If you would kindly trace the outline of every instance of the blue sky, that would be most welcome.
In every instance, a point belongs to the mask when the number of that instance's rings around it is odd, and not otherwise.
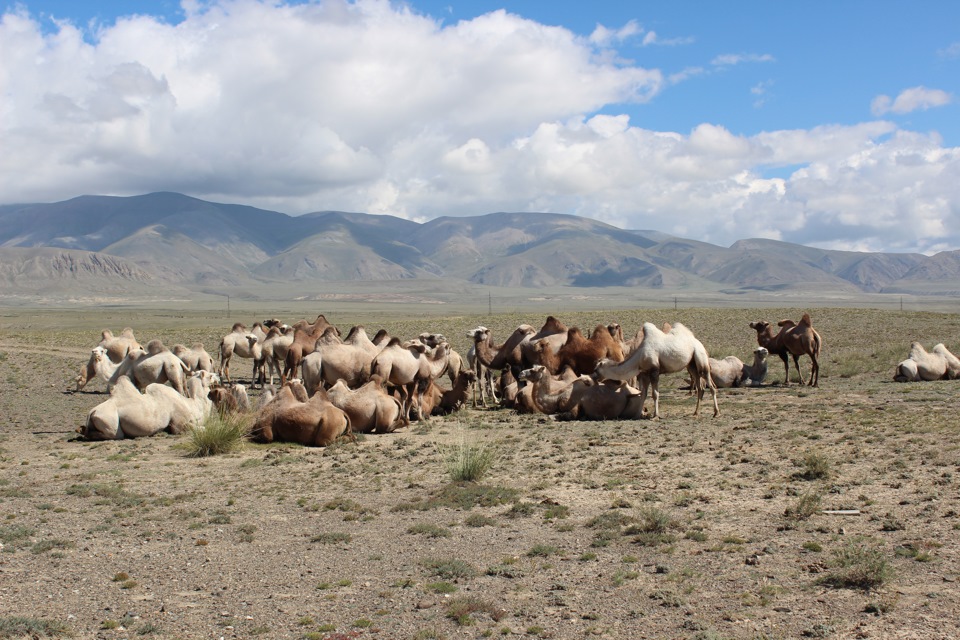
[[[654,229],[724,245],[746,237],[767,237],[837,249],[934,252],[960,246],[960,3],[948,2],[509,2],[287,2],[255,0],[106,2],[28,0],[6,5],[0,32],[0,148],[16,150],[0,159],[0,201],[53,201],[91,192],[124,195],[169,189],[219,201],[245,203],[295,214],[328,208],[383,213],[418,219],[499,211],[549,211],[593,217],[626,228]]]

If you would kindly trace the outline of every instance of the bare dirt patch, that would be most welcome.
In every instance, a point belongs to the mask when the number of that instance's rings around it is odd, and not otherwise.
[[[662,421],[555,423],[543,417],[473,409],[392,434],[361,437],[360,442],[323,449],[248,445],[238,453],[203,459],[188,458],[177,436],[89,444],[72,433],[102,393],[65,393],[100,332],[6,325],[0,363],[0,637],[28,635],[5,632],[22,616],[52,635],[83,637],[455,638],[500,636],[646,638],[952,638],[960,627],[960,490],[960,433],[957,416],[960,380],[906,385],[888,382],[912,339],[960,346],[960,321],[953,315],[814,309],[814,324],[825,339],[821,389],[775,386],[721,391],[719,418],[691,418],[693,405],[678,374],[663,380]],[[747,321],[797,316],[796,310],[692,310],[560,315],[567,323],[587,327],[615,319],[634,332],[642,321],[680,320],[696,331],[712,354],[746,356],[755,344]],[[543,318],[518,316],[407,319],[338,318],[328,312],[328,319],[346,327],[358,321],[409,337],[423,330],[442,331],[465,353],[464,331],[482,322],[504,338],[518,322],[541,323]],[[113,331],[130,324],[142,339],[161,337],[169,344],[202,339],[210,352],[229,321],[146,313],[110,322]],[[445,466],[451,446],[487,443],[497,451],[489,474],[474,483],[453,483]],[[783,380],[779,362],[771,362],[771,379]]]

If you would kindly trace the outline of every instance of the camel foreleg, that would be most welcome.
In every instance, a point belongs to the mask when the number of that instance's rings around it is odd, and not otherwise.
[[[798,376],[800,385],[806,384],[799,365],[799,360],[800,354],[792,354],[792,356]]]

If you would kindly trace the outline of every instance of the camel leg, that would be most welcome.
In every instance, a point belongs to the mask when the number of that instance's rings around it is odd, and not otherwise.
[[[800,385],[804,385],[806,382],[803,377],[799,364],[799,355],[795,354],[792,355],[796,369],[798,374]]]
[[[650,381],[651,393],[654,405],[654,413],[652,418],[658,420],[660,419],[659,408],[659,371],[655,369],[649,373]]]
[[[788,355],[784,354],[780,355],[785,367],[785,373],[784,386],[789,386],[790,381],[789,380],[789,361],[787,356]]]
[[[812,364],[811,372],[809,382],[809,386],[818,387],[819,367],[818,361],[815,356],[811,354]]]

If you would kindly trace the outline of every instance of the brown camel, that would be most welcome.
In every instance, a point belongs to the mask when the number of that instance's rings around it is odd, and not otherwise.
[[[297,371],[303,358],[313,352],[317,340],[327,328],[333,326],[327,320],[323,314],[319,314],[313,323],[309,324],[304,320],[299,321],[293,325],[295,329],[293,341],[287,349],[284,371],[281,376],[281,383],[297,375]]]
[[[523,368],[528,368],[535,364],[542,364],[537,350],[540,343],[545,343],[549,346],[543,348],[556,352],[565,342],[568,328],[560,321],[552,315],[547,317],[541,329],[522,344],[523,362]]]
[[[343,437],[349,440],[355,440],[348,415],[318,394],[308,399],[306,391],[299,382],[289,382],[284,385],[271,400],[259,411],[251,432],[251,439],[257,442],[267,443],[275,441],[295,442],[309,446],[328,446]]]
[[[789,367],[788,356],[792,356],[801,385],[805,383],[799,364],[799,356],[804,355],[809,355],[812,361],[811,373],[808,385],[818,387],[819,367],[818,360],[822,344],[821,337],[812,326],[812,322],[808,313],[804,313],[798,324],[789,319],[778,322],[780,331],[775,335],[770,324],[765,321],[751,322],[749,326],[756,331],[758,345],[767,349],[770,355],[778,355],[785,365],[785,373],[784,386],[789,385]]]
[[[501,370],[508,366],[519,370],[523,365],[522,344],[536,331],[529,325],[521,324],[502,345],[496,345],[492,340],[490,330],[480,325],[467,334],[473,338],[477,378],[483,379],[482,373],[484,368],[489,372]],[[495,394],[493,400],[497,401]],[[488,377],[492,378],[492,374]]]
[[[568,330],[566,342],[554,353],[547,347],[548,343],[541,341],[537,346],[537,351],[540,356],[540,362],[550,373],[555,374],[567,366],[572,367],[577,374],[588,375],[593,373],[599,360],[603,358],[609,358],[618,361],[624,360],[624,354],[620,345],[604,325],[597,325],[589,339],[585,338],[579,328],[575,327]]]
[[[371,377],[377,375],[384,383],[398,388],[404,410],[404,416],[409,417],[412,408],[415,403],[421,420],[429,418],[420,409],[420,397],[428,382],[442,375],[446,368],[448,357],[446,343],[442,344],[431,352],[426,345],[417,341],[404,347],[399,338],[394,337],[374,359],[371,365]]]
[[[576,406],[586,389],[594,383],[589,376],[579,376],[572,379],[551,375],[543,365],[536,365],[521,372],[520,378],[528,381],[532,387],[532,397],[535,405],[539,412],[546,414],[554,414],[569,411]]]

